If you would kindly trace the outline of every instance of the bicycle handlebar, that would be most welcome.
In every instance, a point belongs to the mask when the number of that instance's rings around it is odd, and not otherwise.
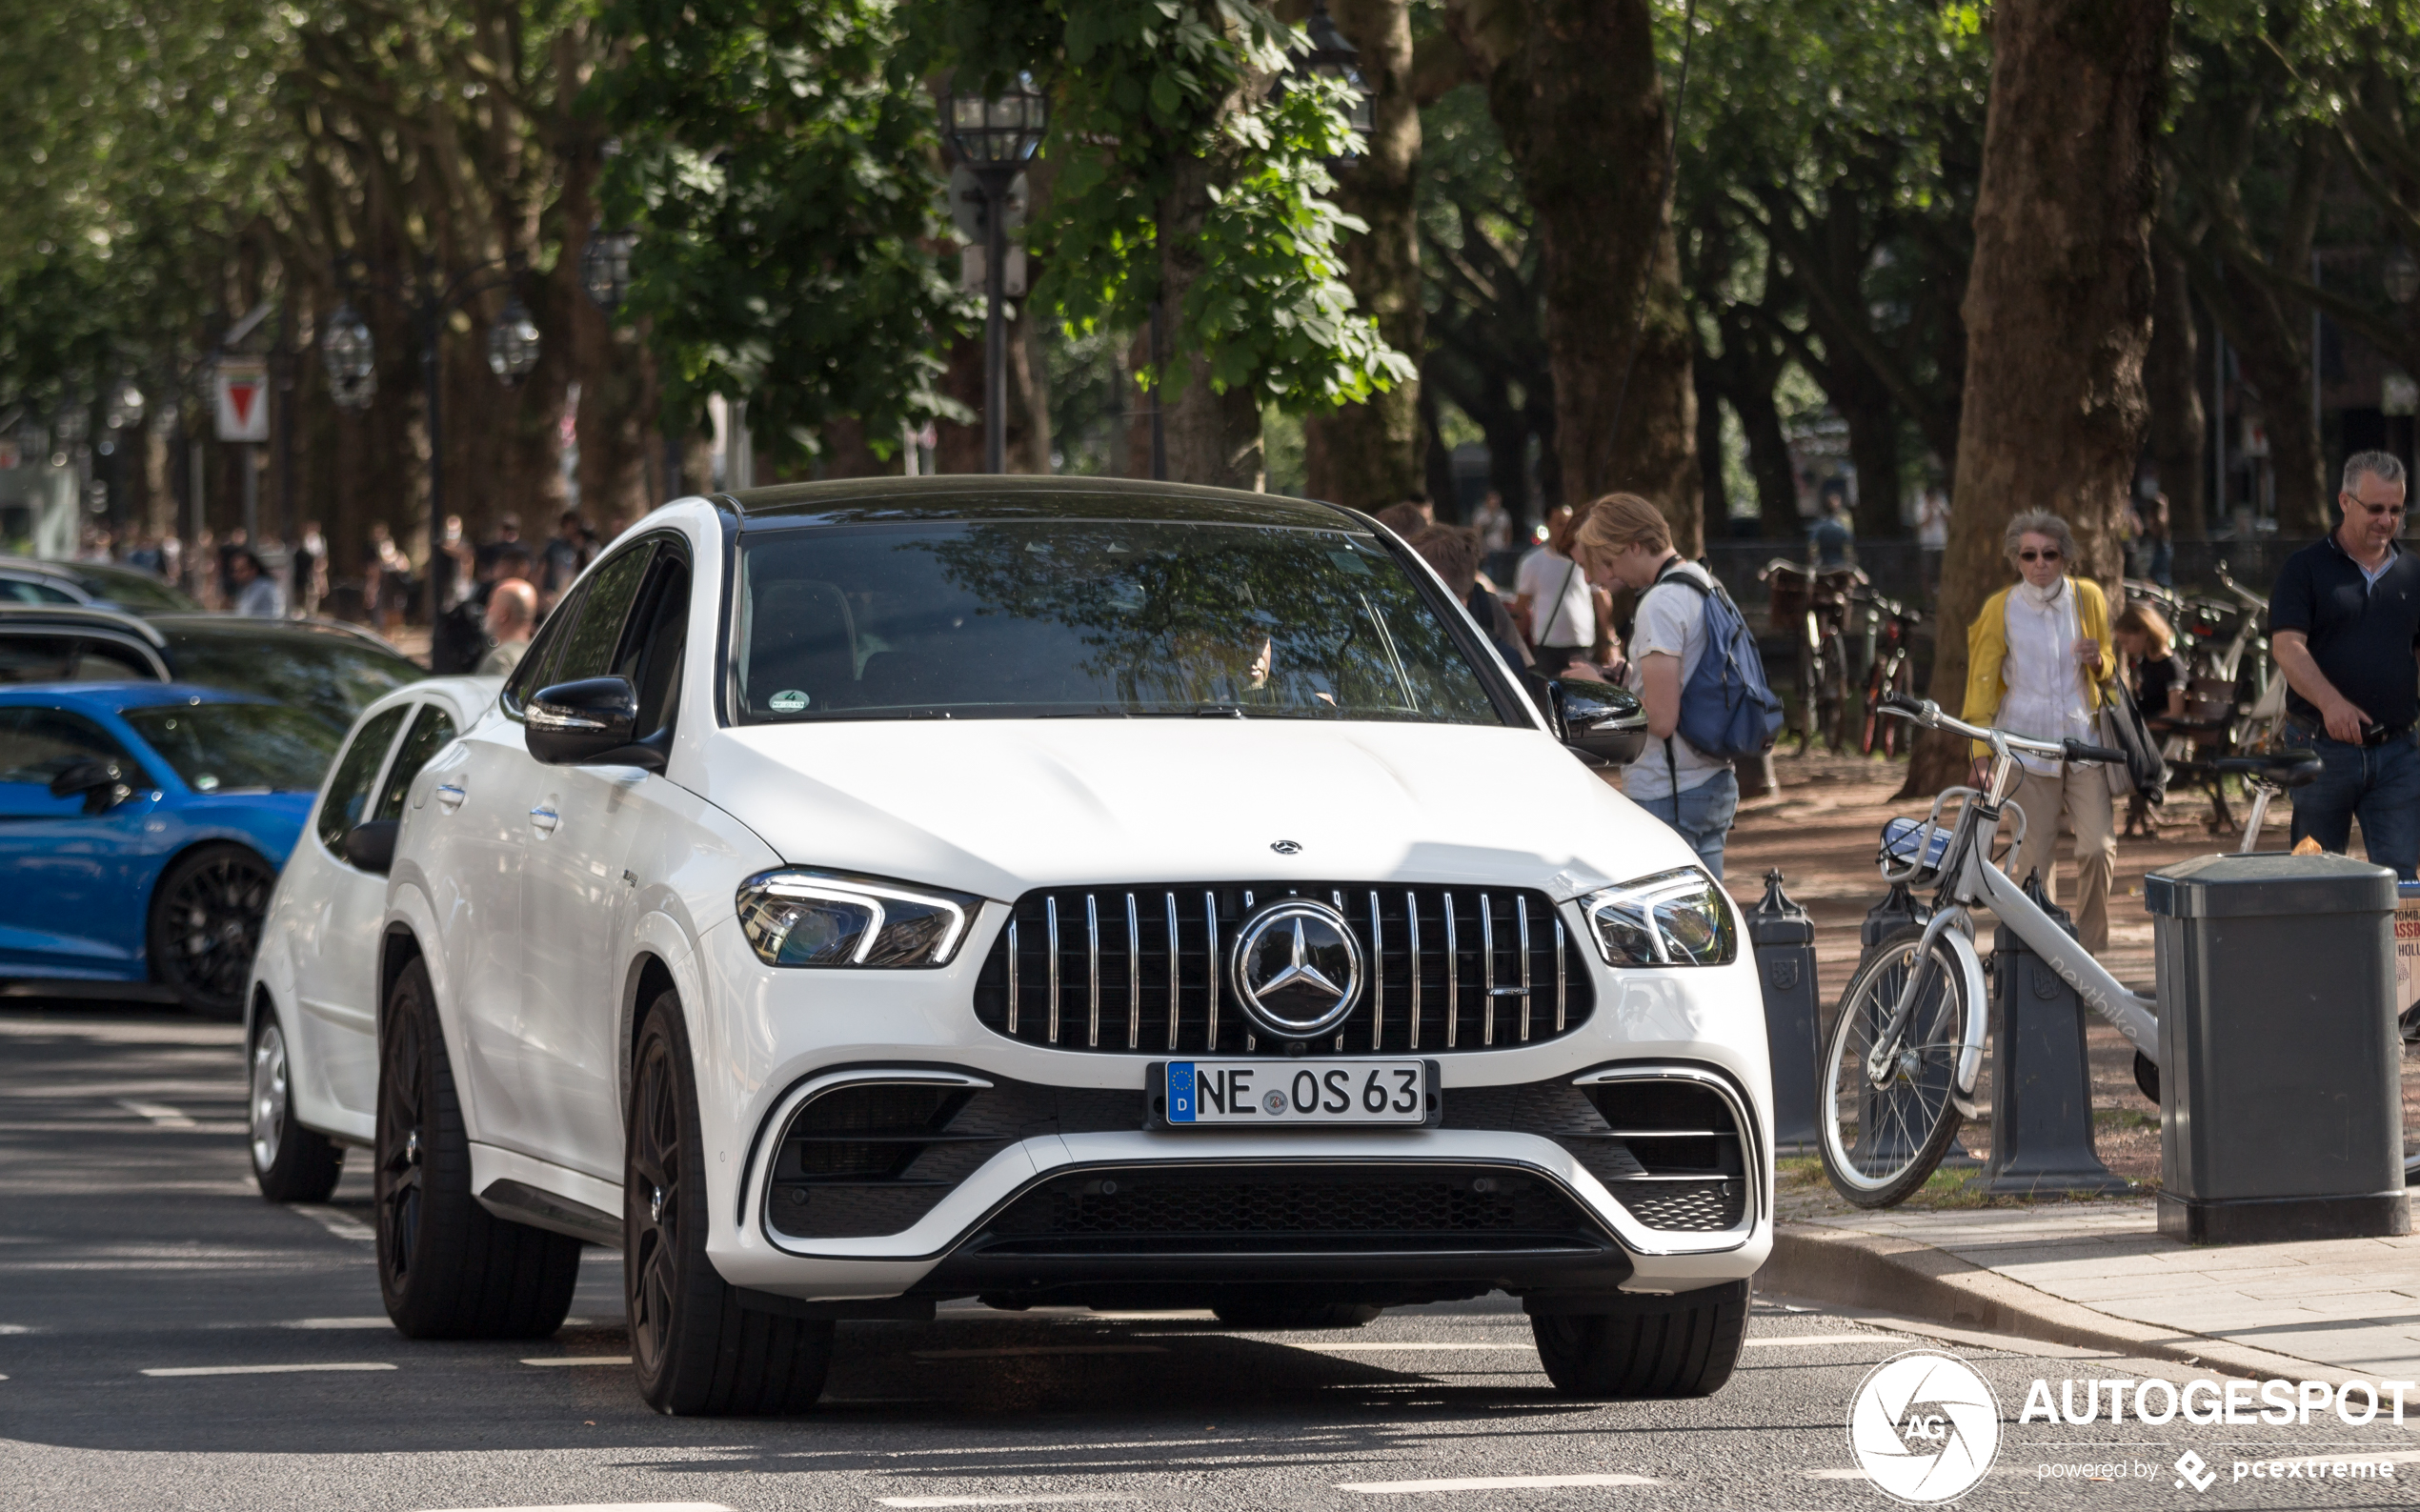
[[[1886,696],[1877,706],[1884,712],[1894,714],[1928,728],[1952,731],[2009,752],[2067,760],[2123,764],[2128,759],[2124,753],[2071,738],[2054,742],[2039,740],[1986,727],[1979,727],[1945,714],[1935,702],[1895,693]]]

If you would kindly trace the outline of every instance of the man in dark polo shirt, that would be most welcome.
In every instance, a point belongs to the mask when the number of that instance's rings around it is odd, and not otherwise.
[[[2288,716],[2323,760],[2324,775],[2294,794],[2292,833],[2340,854],[2348,849],[2352,819],[2359,818],[2369,857],[2410,881],[2420,864],[2420,749],[2413,733],[2420,703],[2420,557],[2398,544],[2406,505],[2406,473],[2401,461],[2390,454],[2367,451],[2347,458],[2338,502],[2343,517],[2333,534],[2289,557],[2271,591],[2270,622],[2275,656],[2289,682]]]

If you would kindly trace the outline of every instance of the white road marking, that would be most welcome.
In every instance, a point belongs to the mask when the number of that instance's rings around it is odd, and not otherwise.
[[[1454,1341],[1450,1342],[1380,1342],[1298,1343],[1294,1347],[1321,1352],[1354,1352],[1516,1351],[1534,1353],[1536,1346],[1530,1341],[1493,1343]]]
[[[310,1330],[354,1330],[390,1329],[394,1325],[387,1316],[310,1318],[284,1321],[277,1325],[288,1329]]]
[[[1103,1344],[1099,1345],[1031,1346],[950,1350],[912,1351],[913,1358],[926,1361],[1026,1357],[1166,1353],[1162,1346],[1135,1344]]]
[[[1869,1479],[1864,1470],[1849,1468],[1826,1468],[1803,1472],[1802,1478],[1819,1481],[1865,1481]]]
[[[444,1512],[733,1512],[730,1508],[720,1503],[690,1502],[635,1502],[631,1503],[585,1503],[581,1504],[456,1509],[444,1509]]]
[[[289,1210],[311,1219],[334,1237],[344,1240],[365,1242],[374,1242],[376,1231],[351,1213],[334,1207],[318,1204],[287,1203]]]
[[[1755,1338],[1744,1341],[1744,1347],[1826,1346],[1855,1343],[1873,1343],[1887,1344],[1905,1341],[1894,1336],[1875,1333]]]
[[[397,1368],[393,1362],[351,1362],[299,1363],[145,1368],[139,1374],[154,1378],[174,1378],[299,1373],[392,1371]]]
[[[1413,1481],[1340,1483],[1336,1489],[1365,1494],[1410,1494],[1530,1488],[1567,1487],[1651,1486],[1662,1483],[1652,1478],[1624,1474],[1576,1474],[1419,1480]]]
[[[542,1367],[558,1366],[626,1366],[634,1363],[631,1356],[613,1357],[545,1357],[524,1358],[520,1362],[526,1365]]]
[[[1036,1505],[1131,1501],[1139,1498],[1118,1493],[1063,1493],[1045,1495],[1019,1496],[1014,1495],[913,1496],[877,1499],[880,1505],[896,1508],[934,1508]]]
[[[155,1127],[166,1129],[193,1129],[198,1127],[198,1121],[173,1106],[126,1099],[116,1099],[116,1105],[152,1122]]]
[[[35,1330],[29,1325],[0,1323],[0,1336],[9,1336],[28,1334]]]

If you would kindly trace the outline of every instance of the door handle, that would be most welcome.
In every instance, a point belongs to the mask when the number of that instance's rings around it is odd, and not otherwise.
[[[456,783],[447,782],[436,785],[434,795],[440,806],[449,812],[458,809],[467,797],[466,788]]]
[[[533,827],[541,835],[551,835],[559,824],[559,816],[553,808],[542,805],[529,810],[529,817]]]

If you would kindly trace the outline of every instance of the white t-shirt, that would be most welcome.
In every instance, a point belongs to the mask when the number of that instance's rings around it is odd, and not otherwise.
[[[1543,547],[1523,557],[1517,569],[1516,592],[1531,599],[1529,630],[1535,644],[1589,649],[1596,641],[1596,624],[1593,600],[1585,575],[1572,560]]]
[[[2007,654],[2003,665],[2004,696],[1993,724],[2011,733],[2051,742],[2071,737],[2097,743],[2095,699],[2071,647],[2080,635],[2079,615],[2072,580],[2062,577],[2055,597],[2044,605],[2022,583],[2008,591],[2004,615]],[[2057,776],[2064,767],[2059,760],[2027,755],[2018,758],[2031,776]]]
[[[1680,685],[1684,689],[1703,658],[1708,644],[1704,624],[1705,597],[1687,586],[1666,580],[1652,587],[1641,597],[1628,647],[1629,668],[1626,680],[1630,691],[1644,696],[1644,664],[1647,655],[1661,654],[1680,658]],[[1623,792],[1634,799],[1661,799],[1672,796],[1676,770],[1679,791],[1689,791],[1732,767],[1728,759],[1703,755],[1676,733],[1669,740],[1670,756],[1667,762],[1666,742],[1649,740],[1639,758],[1624,772]],[[1711,588],[1714,580],[1702,566],[1684,562],[1667,570],[1666,577],[1684,575]]]

